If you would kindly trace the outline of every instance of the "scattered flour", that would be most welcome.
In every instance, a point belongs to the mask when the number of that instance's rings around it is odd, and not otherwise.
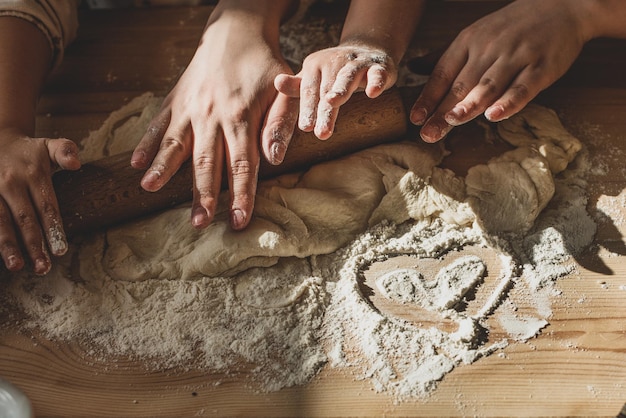
[[[462,193],[451,191],[450,184],[463,185],[462,181],[435,166],[445,153],[438,148],[423,149],[422,145],[399,143],[365,151],[338,162],[326,163],[320,172],[341,179],[334,170],[356,165],[369,168],[356,178],[368,178],[368,190],[379,181],[383,188],[358,204],[369,206],[359,225],[346,229],[325,222],[316,233],[314,212],[298,212],[298,205],[310,207],[300,189],[314,187],[307,175],[289,175],[263,183],[259,193],[269,201],[273,195],[298,217],[273,218],[274,207],[260,199],[259,215],[249,232],[230,239],[226,220],[190,239],[176,239],[189,234],[187,206],[72,243],[70,251],[45,279],[34,279],[24,272],[2,281],[3,291],[29,316],[23,327],[40,329],[48,338],[82,341],[105,356],[126,355],[139,357],[151,368],[183,367],[223,373],[250,372],[261,391],[308,383],[324,365],[352,368],[358,377],[369,380],[376,390],[386,392],[398,400],[428,395],[452,369],[490,354],[513,342],[531,338],[547,325],[554,281],[575,270],[570,258],[591,242],[596,226],[586,212],[584,151],[570,168],[554,178],[554,197],[528,230],[487,235],[466,203],[455,199]],[[147,93],[113,114],[103,127],[86,138],[82,156],[87,159],[123,150],[116,140],[144,127],[160,101]],[[362,291],[363,272],[376,262],[404,255],[416,258],[416,269],[393,269],[377,279],[378,292],[391,303],[425,310],[455,325],[452,331],[415,323],[381,312]],[[332,188],[342,189],[327,202],[318,192],[313,196],[320,208],[330,204],[335,212],[322,212],[324,217],[338,216],[347,204],[347,218],[360,218],[351,200],[351,183],[344,179]],[[506,296],[512,287],[525,289],[538,308],[535,316],[513,314]],[[486,249],[500,264],[495,284],[485,285],[486,262],[464,250],[473,245]],[[510,337],[493,342],[483,338],[491,316],[496,318]],[[272,236],[273,224],[286,221],[305,225],[294,230],[285,222],[286,231],[300,231],[301,236]],[[440,260],[441,268],[434,276],[419,269],[420,260]],[[196,270],[181,267],[178,258],[186,251],[197,254],[190,259]],[[179,250],[176,240],[194,242],[198,249]],[[467,304],[468,293],[484,294],[479,303]],[[231,253],[227,262],[213,249],[219,248]],[[151,247],[164,249],[152,255]],[[327,176],[320,182],[328,186]],[[233,263],[245,266],[233,269]]]
[[[24,272],[0,280],[5,312],[19,308],[28,316],[21,326],[62,341],[79,341],[107,358],[119,355],[139,357],[148,367],[197,369],[212,372],[249,374],[259,390],[269,391],[307,383],[324,367],[350,368],[360,378],[399,401],[428,395],[450,371],[538,334],[549,322],[555,280],[576,271],[572,257],[591,243],[596,227],[586,210],[586,176],[590,168],[586,152],[577,148],[570,156],[556,141],[534,131],[519,143],[515,152],[475,170],[467,189],[464,179],[437,167],[447,152],[439,146],[427,147],[420,143],[402,143],[377,147],[296,175],[287,175],[261,184],[255,219],[248,232],[235,234],[226,226],[225,195],[215,225],[199,233],[188,226],[188,206],[75,241],[46,278],[35,278]],[[161,101],[147,93],[112,114],[102,127],[85,139],[81,156],[85,162],[134,147],[123,139],[138,137]],[[377,278],[375,291],[390,304],[423,311],[453,325],[450,330],[406,320],[380,310],[364,290],[364,274],[373,264],[403,256],[415,258],[415,268],[393,268]],[[521,181],[496,184],[512,193],[518,206],[498,207],[484,181],[503,166]],[[537,312],[518,314],[508,295],[512,289],[527,295]],[[337,30],[321,26],[317,32],[304,31],[319,41],[335,43]],[[487,262],[467,249],[479,247],[497,263],[487,284]],[[502,326],[505,337],[492,342],[486,336],[495,322]],[[419,267],[426,260],[441,264],[435,275]],[[498,209],[510,210],[512,223],[490,215]],[[307,53],[288,43],[296,63]],[[534,113],[545,116],[544,110],[532,107]],[[528,142],[543,145],[526,150]],[[346,176],[346,167],[357,170]]]

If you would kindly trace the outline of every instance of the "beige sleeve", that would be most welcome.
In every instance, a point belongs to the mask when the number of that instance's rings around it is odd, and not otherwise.
[[[61,61],[66,47],[76,36],[78,25],[78,21],[77,10],[80,0],[0,0],[0,16],[10,16],[22,18],[34,24],[42,31],[49,41],[50,46],[54,53],[54,59],[53,63],[56,67]]]

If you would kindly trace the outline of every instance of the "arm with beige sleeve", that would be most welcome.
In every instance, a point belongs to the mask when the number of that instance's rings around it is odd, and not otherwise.
[[[46,38],[52,52],[53,50],[52,63],[56,66],[61,62],[65,48],[75,39],[78,26],[78,22],[77,11],[80,0],[0,0],[0,17],[7,16],[20,18],[25,20],[36,26]]]
[[[35,123],[40,92],[50,71],[61,62],[65,48],[76,35],[77,25],[77,0],[0,0],[0,150],[0,256],[8,271],[17,271],[26,267],[38,275],[44,275],[50,270],[53,256],[60,256],[66,253],[68,245],[52,183],[52,172],[57,169],[79,169],[77,144],[66,138],[35,138]]]

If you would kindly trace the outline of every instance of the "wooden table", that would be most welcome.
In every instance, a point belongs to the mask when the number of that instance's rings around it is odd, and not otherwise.
[[[554,304],[549,326],[535,339],[506,347],[504,356],[493,355],[457,369],[445,377],[429,399],[398,404],[384,394],[373,393],[367,381],[357,381],[341,370],[326,368],[310,384],[265,394],[254,393],[237,379],[200,373],[146,372],[141,364],[123,360],[112,369],[94,360],[77,344],[61,343],[7,329],[0,332],[0,374],[18,386],[30,397],[38,416],[202,416],[207,415],[272,416],[374,416],[389,415],[440,416],[463,415],[498,416],[616,416],[626,399],[626,292],[619,287],[626,285],[625,208],[610,222],[601,223],[592,248],[578,258],[580,275],[557,283],[563,294]],[[68,51],[64,64],[51,79],[40,104],[39,135],[60,135],[77,139],[85,137],[89,130],[98,128],[109,113],[146,90],[164,95],[189,59],[211,8],[205,7],[84,12],[79,39]],[[609,175],[591,179],[589,208],[592,212],[603,196],[624,196],[626,185],[626,162],[613,157],[626,151],[626,41],[597,40],[588,45],[567,75],[539,97],[539,101],[557,110],[568,128],[582,139],[593,154],[605,154],[607,142],[613,147],[607,157]],[[423,47],[433,49],[445,46],[463,26],[501,5],[491,2],[439,2],[431,6],[416,36]],[[603,257],[607,249],[617,256]],[[585,294],[586,304],[577,303]]]

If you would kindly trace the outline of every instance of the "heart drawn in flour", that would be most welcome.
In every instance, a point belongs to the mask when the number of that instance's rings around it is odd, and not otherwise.
[[[468,291],[475,288],[483,279],[486,269],[484,262],[477,256],[466,256],[456,260],[442,268],[436,276],[430,280],[426,279],[418,270],[410,268],[395,269],[380,276],[376,281],[376,285],[383,296],[394,302],[404,304],[414,304],[431,311],[440,311],[451,309],[461,301]]]

